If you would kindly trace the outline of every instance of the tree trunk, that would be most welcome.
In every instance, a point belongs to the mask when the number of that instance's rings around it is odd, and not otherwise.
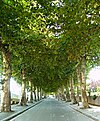
[[[40,88],[40,101],[42,98],[42,94],[43,96],[41,86]]]
[[[65,89],[63,84],[61,87],[61,96],[62,100],[66,100],[65,90],[63,89]]]
[[[66,90],[66,102],[70,102],[71,101],[69,91],[69,86]]]
[[[79,86],[77,84],[77,94],[76,99],[79,107],[80,98],[79,95]]]
[[[82,59],[81,67],[81,71],[80,76],[81,76],[80,80],[81,92],[82,98],[83,108],[88,108],[89,107],[88,100],[86,92],[86,71],[85,73],[86,69],[86,58],[84,56]]]
[[[69,87],[70,83],[69,85],[69,81],[67,81],[66,84],[66,102],[70,102],[71,101],[70,97],[70,93],[68,92],[70,92]]]
[[[73,77],[71,77],[70,87],[71,89],[71,100],[72,104],[76,104],[77,103],[74,91],[74,84]]]
[[[37,94],[38,102],[40,100],[39,91],[39,87],[37,87]]]
[[[81,90],[80,87],[80,72],[79,65],[76,70],[77,78],[77,98],[78,105],[79,107],[80,96],[79,98],[80,90]]]
[[[8,49],[7,51],[6,48],[3,48],[2,52],[3,62],[3,74],[2,89],[2,94],[1,98],[2,96],[1,102],[2,100],[1,105],[1,111],[4,112],[10,112],[11,110],[11,98],[10,89],[10,85],[11,71],[11,64],[10,66],[11,60],[11,54]]]
[[[22,91],[21,96],[20,105],[23,106],[27,105],[26,92],[25,93],[26,85],[25,73],[25,69],[23,69],[21,73],[22,75]]]
[[[34,101],[37,101],[36,94],[36,87],[34,85]]]
[[[30,103],[33,103],[33,85],[31,77],[29,81],[30,93]]]

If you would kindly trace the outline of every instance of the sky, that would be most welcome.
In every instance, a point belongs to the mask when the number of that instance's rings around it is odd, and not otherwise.
[[[11,78],[10,83],[10,88],[11,92],[12,92],[17,95],[21,93],[21,85],[19,84],[15,81],[13,80],[15,79]]]
[[[100,80],[100,66],[98,67],[96,67],[91,70],[88,76],[90,80],[92,80],[96,81]]]

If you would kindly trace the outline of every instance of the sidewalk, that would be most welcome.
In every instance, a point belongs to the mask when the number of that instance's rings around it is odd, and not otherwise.
[[[12,105],[11,106],[12,112],[0,112],[0,121],[7,121],[11,119],[24,112],[29,109],[42,102],[42,100],[37,102],[32,103],[28,103],[28,106]]]
[[[90,105],[90,108],[86,109],[81,109],[82,105],[81,101],[80,104],[80,106],[79,106],[76,104],[71,105],[71,103],[70,102],[66,102],[68,103],[66,104],[75,110],[91,118],[95,121],[100,121],[100,107],[98,106],[96,106]]]

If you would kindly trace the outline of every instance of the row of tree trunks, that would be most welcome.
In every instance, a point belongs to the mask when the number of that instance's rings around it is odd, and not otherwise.
[[[10,81],[12,72],[11,63],[11,53],[9,47],[9,45],[3,44],[0,40],[0,48],[2,55],[3,72],[2,87],[2,93],[1,98],[0,111],[3,112],[10,112],[11,110],[11,100],[10,85]],[[22,82],[22,92],[20,102],[19,104],[23,106],[26,105],[27,105],[27,100],[26,93],[25,89],[26,91],[26,85],[25,72],[25,68],[23,68],[21,72]],[[31,84],[30,89],[30,102],[33,102],[33,85],[32,80],[30,80],[30,86]],[[36,94],[36,87],[34,87],[34,94],[35,98],[34,100],[37,101],[37,96],[39,101],[40,100],[42,96],[42,95],[40,92],[41,96],[39,98],[39,90],[38,88],[37,95]]]
[[[79,106],[80,97],[79,96],[79,92],[81,95],[81,99],[83,106],[82,108],[89,108],[88,100],[86,90],[86,57],[84,57],[86,56],[82,57],[80,63],[77,67],[76,72],[77,86],[76,85],[77,90],[77,94],[75,96],[75,93],[74,84],[75,86],[74,81],[74,76],[71,75],[70,80],[70,81],[65,82],[68,84],[65,85],[66,91],[66,101],[71,101],[73,105],[74,104],[78,103]],[[64,91],[64,88],[60,87],[62,88],[58,90],[57,98],[58,97],[60,97],[61,98],[64,93],[62,90],[63,89]],[[70,91],[69,89],[70,86]]]
[[[21,96],[20,105],[25,106],[23,105],[27,105],[27,101],[30,101],[28,102],[33,103],[35,101],[39,101],[42,97],[42,91],[40,87],[36,87],[33,83],[32,79],[30,76],[29,82],[29,86],[30,96],[30,100],[28,100],[28,97],[26,95],[26,90],[25,92],[26,88],[26,84],[25,73],[25,69],[23,69],[22,72],[22,92]],[[34,99],[33,96],[33,92],[34,94]]]
[[[42,97],[43,93],[41,88],[40,87],[36,87],[33,83],[31,78],[30,77],[29,84],[30,90],[29,88],[30,92],[30,98],[29,102],[33,103],[33,101],[38,101],[42,99]],[[34,100],[33,97],[33,92],[34,94]]]
[[[42,99],[43,93],[41,87],[37,87],[37,99],[38,101]]]

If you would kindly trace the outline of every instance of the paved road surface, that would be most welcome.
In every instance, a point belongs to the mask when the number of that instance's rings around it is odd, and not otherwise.
[[[57,101],[58,100],[52,99],[46,99],[46,100],[34,107],[25,112],[13,119],[10,121],[95,121],[78,112],[67,106],[65,103]]]

